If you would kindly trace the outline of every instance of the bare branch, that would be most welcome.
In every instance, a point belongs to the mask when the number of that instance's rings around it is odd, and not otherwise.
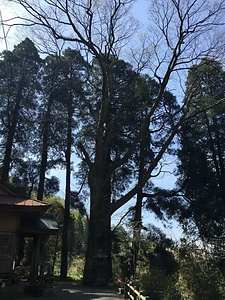
[[[28,15],[21,15],[13,19],[14,23],[10,22],[6,22],[10,28],[13,26],[37,27],[46,28],[51,31],[52,35],[57,39],[72,42],[82,43],[90,52],[96,56],[100,53],[103,55],[115,54],[123,44],[133,33],[136,25],[128,15],[129,6],[136,0],[127,0],[123,1],[113,0],[107,0],[101,4],[97,1],[92,0],[75,2],[76,1],[43,0],[45,1],[27,0],[16,0],[12,2],[20,5]]]

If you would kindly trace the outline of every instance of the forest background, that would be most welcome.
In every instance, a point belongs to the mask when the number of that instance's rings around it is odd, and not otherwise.
[[[92,82],[98,83],[98,71],[102,72],[103,83],[102,104],[98,126],[100,135],[96,134],[95,160],[89,155],[88,150],[94,151],[91,134],[86,126],[91,120],[82,115],[84,134],[77,145],[84,161],[89,167],[89,183],[91,190],[91,207],[89,233],[89,244],[86,259],[86,270],[84,278],[88,282],[93,281],[94,267],[93,260],[101,249],[107,258],[106,273],[109,279],[111,275],[109,242],[110,230],[110,215],[137,194],[137,203],[134,210],[134,233],[142,231],[141,208],[143,198],[147,198],[145,206],[163,220],[164,215],[169,217],[176,216],[184,226],[191,224],[190,229],[197,232],[202,238],[223,237],[224,213],[224,164],[223,160],[224,136],[223,106],[224,94],[224,73],[222,63],[224,46],[221,37],[223,30],[223,16],[224,2],[214,2],[210,8],[203,1],[186,1],[184,5],[179,1],[164,2],[152,1],[154,5],[152,18],[157,22],[156,32],[161,33],[166,45],[165,51],[159,48],[161,40],[156,34],[154,43],[142,48],[141,56],[137,57],[136,49],[130,48],[132,54],[131,59],[137,68],[136,73],[123,61],[118,59],[119,48],[114,48],[116,41],[124,41],[126,36],[130,37],[130,28],[121,36],[116,33],[123,32],[120,20],[126,17],[126,10],[123,14],[123,3],[119,1],[107,2],[108,6],[112,11],[112,15],[108,16],[108,11],[100,9],[99,2],[94,3],[101,17],[100,24],[104,25],[101,29],[92,22],[94,14],[91,0],[85,12],[89,21],[88,29],[78,15],[78,24],[82,25],[88,37],[87,42],[77,29],[77,25],[69,17],[69,23],[79,38],[65,37],[58,27],[49,24],[50,17],[37,6],[29,6],[29,1],[13,1],[24,5],[28,11],[35,9],[37,20],[52,30],[53,36],[57,39],[78,41],[94,54]],[[179,158],[179,177],[176,190],[157,189],[148,180],[163,171],[163,167],[168,164],[167,159],[174,152]],[[143,102],[143,107],[135,107],[135,102],[128,103],[135,108],[129,111],[126,105],[135,94],[130,94],[130,90],[137,92],[132,84],[123,94],[122,84],[115,86],[119,89],[112,90],[111,79],[116,73],[117,77],[113,80],[121,80],[121,74],[130,74],[145,87],[138,99],[152,102]],[[111,187],[111,178],[114,184],[119,178],[124,185],[116,186],[123,191],[131,181],[122,180],[132,178],[130,171],[132,164],[120,169],[116,177],[111,177],[114,171],[124,163],[129,161],[130,156],[134,167],[139,162],[138,184],[118,200],[109,198],[111,193],[120,194]],[[115,127],[116,120],[121,122],[119,110],[120,104],[126,110],[127,114],[122,121],[128,122],[132,129],[124,142],[120,137],[127,132]],[[93,98],[88,98],[94,106],[88,105],[94,123],[99,106]],[[178,104],[173,94],[174,88],[185,93],[182,101]],[[135,112],[147,105],[146,110],[139,114],[134,125],[129,118]],[[154,74],[153,80],[146,75],[146,71],[138,78],[137,73],[143,68]],[[12,51],[15,51],[26,45],[33,47],[30,40],[26,39]],[[177,149],[176,144],[171,143],[177,133],[182,146]],[[116,103],[108,101],[119,94],[123,96]],[[173,85],[169,85],[169,78],[179,70],[179,76],[172,78]],[[38,199],[43,200],[43,183],[42,190],[38,188]],[[8,178],[9,169],[6,165],[6,173],[2,172],[2,177]],[[38,25],[30,19],[18,19],[31,22],[28,26]],[[137,130],[137,135],[129,147],[129,141]],[[118,142],[111,145],[108,140],[110,136]],[[142,115],[143,121],[139,131],[135,127],[141,120]],[[68,6],[62,7],[59,3],[58,10],[67,11]],[[144,45],[146,39],[139,35],[138,39]],[[116,149],[119,145],[124,152],[124,156]],[[101,40],[91,40],[100,33]],[[6,63],[10,52],[3,54]],[[57,17],[54,21],[63,23],[63,19]],[[132,152],[138,144],[140,152]],[[64,53],[69,56],[73,52],[69,49]],[[104,21],[110,16],[110,26]],[[52,55],[48,59],[53,61],[57,56]],[[122,9],[122,14],[117,15],[117,9]],[[40,183],[46,174],[40,174]],[[54,5],[61,2],[51,2],[47,4]],[[68,206],[68,194],[66,194],[66,206]],[[71,12],[77,17],[71,5]],[[117,74],[121,67],[124,72]],[[137,153],[141,156],[135,161]],[[93,27],[96,31],[91,35]],[[112,119],[107,115],[110,111]],[[135,1],[125,1],[129,4]],[[188,77],[184,77],[188,70]],[[178,80],[174,86],[174,79]],[[80,9],[86,7],[81,5]],[[116,129],[113,133],[112,128]]]
[[[142,218],[144,224],[152,224],[158,227],[170,237],[178,241],[182,237],[183,233],[182,229],[179,224],[179,223],[174,220],[168,222],[168,220],[163,223],[159,221],[155,214],[150,211],[143,210],[143,214]],[[7,33],[7,27],[1,26],[0,29],[0,51],[7,49],[12,50],[14,46],[27,37],[27,32],[25,29],[11,28],[9,33]],[[176,157],[169,157],[168,155],[167,162],[168,166],[157,177],[153,179],[154,184],[159,187],[167,189],[172,189],[176,181],[175,171],[176,165],[174,161]],[[135,2],[132,11],[133,16],[140,22],[140,27],[142,27],[142,32],[144,33],[148,26],[148,9],[149,5],[148,0],[140,0]],[[2,21],[8,19],[15,17],[18,13],[16,12],[18,8],[12,3],[6,3],[2,1],[0,10],[1,14]],[[64,199],[65,195],[66,179],[65,170],[57,169],[59,170],[52,170],[50,174],[59,178],[60,182],[60,191],[56,194]],[[180,102],[184,94],[183,90],[174,82],[171,82],[169,88],[177,98]],[[121,215],[124,215],[132,204],[130,203],[124,206],[123,208],[113,215],[112,221],[114,225],[120,222]],[[72,178],[71,184],[75,189],[76,185],[76,179]],[[74,156],[74,163],[77,161],[78,164],[80,160]],[[7,34],[7,38],[5,40],[4,36]],[[86,203],[87,207],[88,209],[88,203]]]

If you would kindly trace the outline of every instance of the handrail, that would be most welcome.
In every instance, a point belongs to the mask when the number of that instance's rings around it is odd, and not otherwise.
[[[128,281],[125,285],[125,297],[126,299],[135,300],[146,300],[149,298],[146,296],[141,295],[141,293],[137,290],[136,290],[134,286],[132,286]]]

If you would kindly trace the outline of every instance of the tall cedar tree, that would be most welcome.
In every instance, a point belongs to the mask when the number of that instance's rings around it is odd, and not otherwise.
[[[59,92],[61,87],[61,64],[60,60],[51,56],[45,57],[45,63],[41,73],[41,82],[42,90],[41,90],[37,124],[38,124],[38,136],[37,147],[33,151],[36,155],[39,162],[39,169],[38,174],[39,174],[37,198],[42,201],[46,183],[46,172],[58,165],[63,165],[64,158],[63,154],[66,132],[66,128],[65,111],[62,104]]]
[[[9,174],[12,167],[16,168],[18,161],[22,162],[25,158],[29,159],[29,155],[26,155],[32,142],[32,138],[35,133],[35,121],[37,102],[36,94],[38,87],[38,73],[40,66],[41,60],[35,47],[32,41],[27,38],[25,40],[15,47],[13,51],[7,51],[3,52],[3,58],[0,62],[0,100],[1,104],[0,109],[1,135],[1,146],[3,155],[2,156],[1,178],[6,182],[9,178]]]
[[[61,267],[61,279],[67,279],[68,261],[68,250],[69,244],[68,237],[69,239],[68,233],[70,212],[71,200],[71,182],[72,164],[71,157],[74,150],[75,142],[75,138],[74,136],[78,126],[77,123],[77,116],[81,100],[84,96],[84,90],[83,86],[85,73],[85,69],[86,65],[79,51],[73,50],[72,51],[69,47],[60,58],[59,62],[61,66],[61,80],[60,85],[58,88],[58,94],[60,102],[62,103],[65,111],[66,121],[65,151],[64,149],[65,154],[66,168],[66,184],[65,205],[62,238]]]
[[[189,114],[194,116],[182,126],[180,135],[181,147],[179,154],[180,163],[179,166],[179,178],[178,182],[179,186],[183,190],[186,201],[184,201],[185,208],[180,217],[186,219],[190,218],[197,227],[201,236],[206,237],[220,236],[223,232],[225,220],[225,165],[224,161],[225,149],[225,105],[224,101],[225,95],[225,74],[220,63],[208,58],[204,58],[200,64],[192,67],[188,76],[186,94],[194,89],[195,93],[192,98]],[[209,109],[205,110],[206,106]],[[197,112],[202,111],[202,113]]]

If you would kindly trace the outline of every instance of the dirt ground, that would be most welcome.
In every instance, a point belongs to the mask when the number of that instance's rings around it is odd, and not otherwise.
[[[28,290],[24,293],[24,286],[20,284],[7,286],[0,289],[0,300],[54,300],[52,299],[61,300],[99,300],[97,299],[106,300],[119,300],[123,299],[123,295],[119,295],[114,291],[113,287],[89,287],[79,284],[71,282],[57,282],[46,288],[41,294],[33,289],[32,291]]]

